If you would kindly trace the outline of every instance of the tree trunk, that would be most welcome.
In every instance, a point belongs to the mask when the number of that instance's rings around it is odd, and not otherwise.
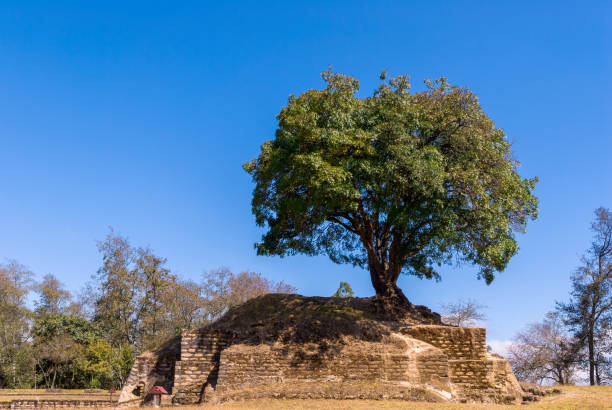
[[[375,301],[377,310],[381,313],[390,318],[401,316],[403,312],[410,308],[412,305],[402,291],[397,285],[397,272],[390,271],[378,266],[374,266],[370,263],[370,273],[372,284],[376,292]]]
[[[557,383],[561,385],[564,385],[564,378],[563,369],[559,367],[556,367],[554,373],[556,373],[557,379]]]
[[[594,338],[592,330],[593,329],[589,329],[588,339],[589,361],[589,371],[590,385],[595,385],[595,369],[594,346]]]
[[[391,300],[398,306],[410,306],[410,302],[404,294],[402,290],[394,282],[387,280],[378,280],[373,282],[374,288],[376,292],[377,297]]]

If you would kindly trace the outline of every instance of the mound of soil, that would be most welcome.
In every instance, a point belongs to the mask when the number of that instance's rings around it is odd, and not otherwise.
[[[233,343],[251,344],[274,343],[293,344],[335,342],[348,337],[365,341],[376,342],[380,341],[400,326],[423,324],[442,325],[440,315],[423,306],[408,305],[405,309],[405,315],[392,321],[387,320],[384,316],[377,314],[373,298],[348,298],[308,297],[292,294],[268,294],[250,300],[243,304],[231,309],[217,321],[207,326],[208,330],[215,330],[229,336]]]

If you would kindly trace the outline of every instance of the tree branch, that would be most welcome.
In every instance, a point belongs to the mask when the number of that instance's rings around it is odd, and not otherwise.
[[[352,224],[350,225],[342,221],[335,216],[328,217],[328,221],[339,224],[347,230],[357,235],[359,235],[359,231],[352,226]]]

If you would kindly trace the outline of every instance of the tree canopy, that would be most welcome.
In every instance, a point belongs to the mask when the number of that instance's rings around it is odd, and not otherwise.
[[[335,263],[348,263],[368,269],[378,296],[404,296],[396,285],[400,272],[426,278],[440,278],[436,267],[455,259],[469,262],[480,266],[479,276],[490,284],[496,272],[503,271],[518,248],[514,232],[524,231],[527,221],[537,216],[537,200],[533,193],[537,178],[523,179],[517,172],[519,163],[513,156],[506,134],[485,114],[475,94],[468,89],[450,85],[445,78],[425,82],[426,90],[411,93],[408,76],[387,77],[385,71],[381,76],[382,82],[371,97],[359,98],[359,83],[355,78],[328,70],[321,74],[328,86],[291,96],[278,115],[278,128],[274,139],[265,142],[258,157],[243,166],[256,183],[252,200],[252,208],[257,224],[268,229],[256,247],[260,255],[327,254]]]
[[[201,280],[195,281],[184,278],[166,267],[166,259],[157,255],[149,248],[134,247],[127,238],[117,234],[111,229],[106,238],[97,243],[103,262],[90,283],[77,295],[73,295],[58,278],[51,274],[44,275],[39,283],[33,280],[34,274],[26,267],[14,261],[0,264],[0,388],[27,388],[43,386],[50,388],[120,388],[128,376],[135,356],[147,349],[156,349],[185,330],[202,326],[218,318],[234,306],[241,304],[252,298],[271,292],[292,293],[296,289],[284,282],[275,282],[256,272],[233,273],[228,268],[207,272]],[[27,302],[33,291],[36,295],[32,300],[35,310],[29,310]]]
[[[332,296],[332,297],[337,298],[350,298],[354,297],[354,293],[352,289],[352,288],[348,282],[341,281],[337,290]]]

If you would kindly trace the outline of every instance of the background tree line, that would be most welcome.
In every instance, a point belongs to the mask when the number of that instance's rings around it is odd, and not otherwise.
[[[132,246],[128,239],[112,231],[97,245],[102,258],[102,265],[79,295],[72,295],[54,275],[48,273],[38,282],[34,281],[34,273],[14,260],[0,265],[0,388],[30,388],[34,387],[63,388],[119,388],[127,377],[135,355],[155,347],[184,330],[201,326],[220,317],[230,308],[251,298],[267,293],[293,293],[295,289],[283,282],[275,283],[254,272],[233,273],[227,269],[219,269],[205,273],[198,282],[182,278],[166,266],[166,259],[154,254],[151,249]]]
[[[543,321],[529,325],[526,329],[518,334],[509,350],[509,359],[515,373],[521,379],[538,383],[544,382],[566,384],[578,381],[585,375],[591,385],[612,383],[612,216],[609,209],[599,207],[595,212],[595,219],[591,226],[594,236],[592,243],[581,259],[581,263],[571,276],[572,289],[569,300],[564,302],[557,302],[555,310],[547,314]]]
[[[135,355],[189,329],[214,321],[232,307],[259,295],[272,292],[292,293],[294,288],[282,282],[275,283],[254,272],[234,273],[224,268],[205,273],[199,282],[181,278],[166,266],[166,259],[156,255],[148,248],[134,248],[128,240],[112,231],[98,245],[103,264],[80,295],[72,295],[55,276],[48,274],[39,282],[35,282],[33,273],[14,260],[0,265],[0,388],[55,387],[71,388],[88,387],[120,388],[128,374]],[[598,208],[592,226],[594,238],[571,277],[572,287],[569,300],[557,303],[555,310],[547,314],[541,322],[533,323],[517,335],[509,350],[508,358],[518,379],[534,382],[566,384],[576,382],[587,373],[590,385],[612,383],[612,216],[607,208]],[[484,319],[481,310],[485,307],[471,300],[443,306],[445,323],[469,327]],[[353,297],[353,292],[348,283],[342,282],[334,297]]]

